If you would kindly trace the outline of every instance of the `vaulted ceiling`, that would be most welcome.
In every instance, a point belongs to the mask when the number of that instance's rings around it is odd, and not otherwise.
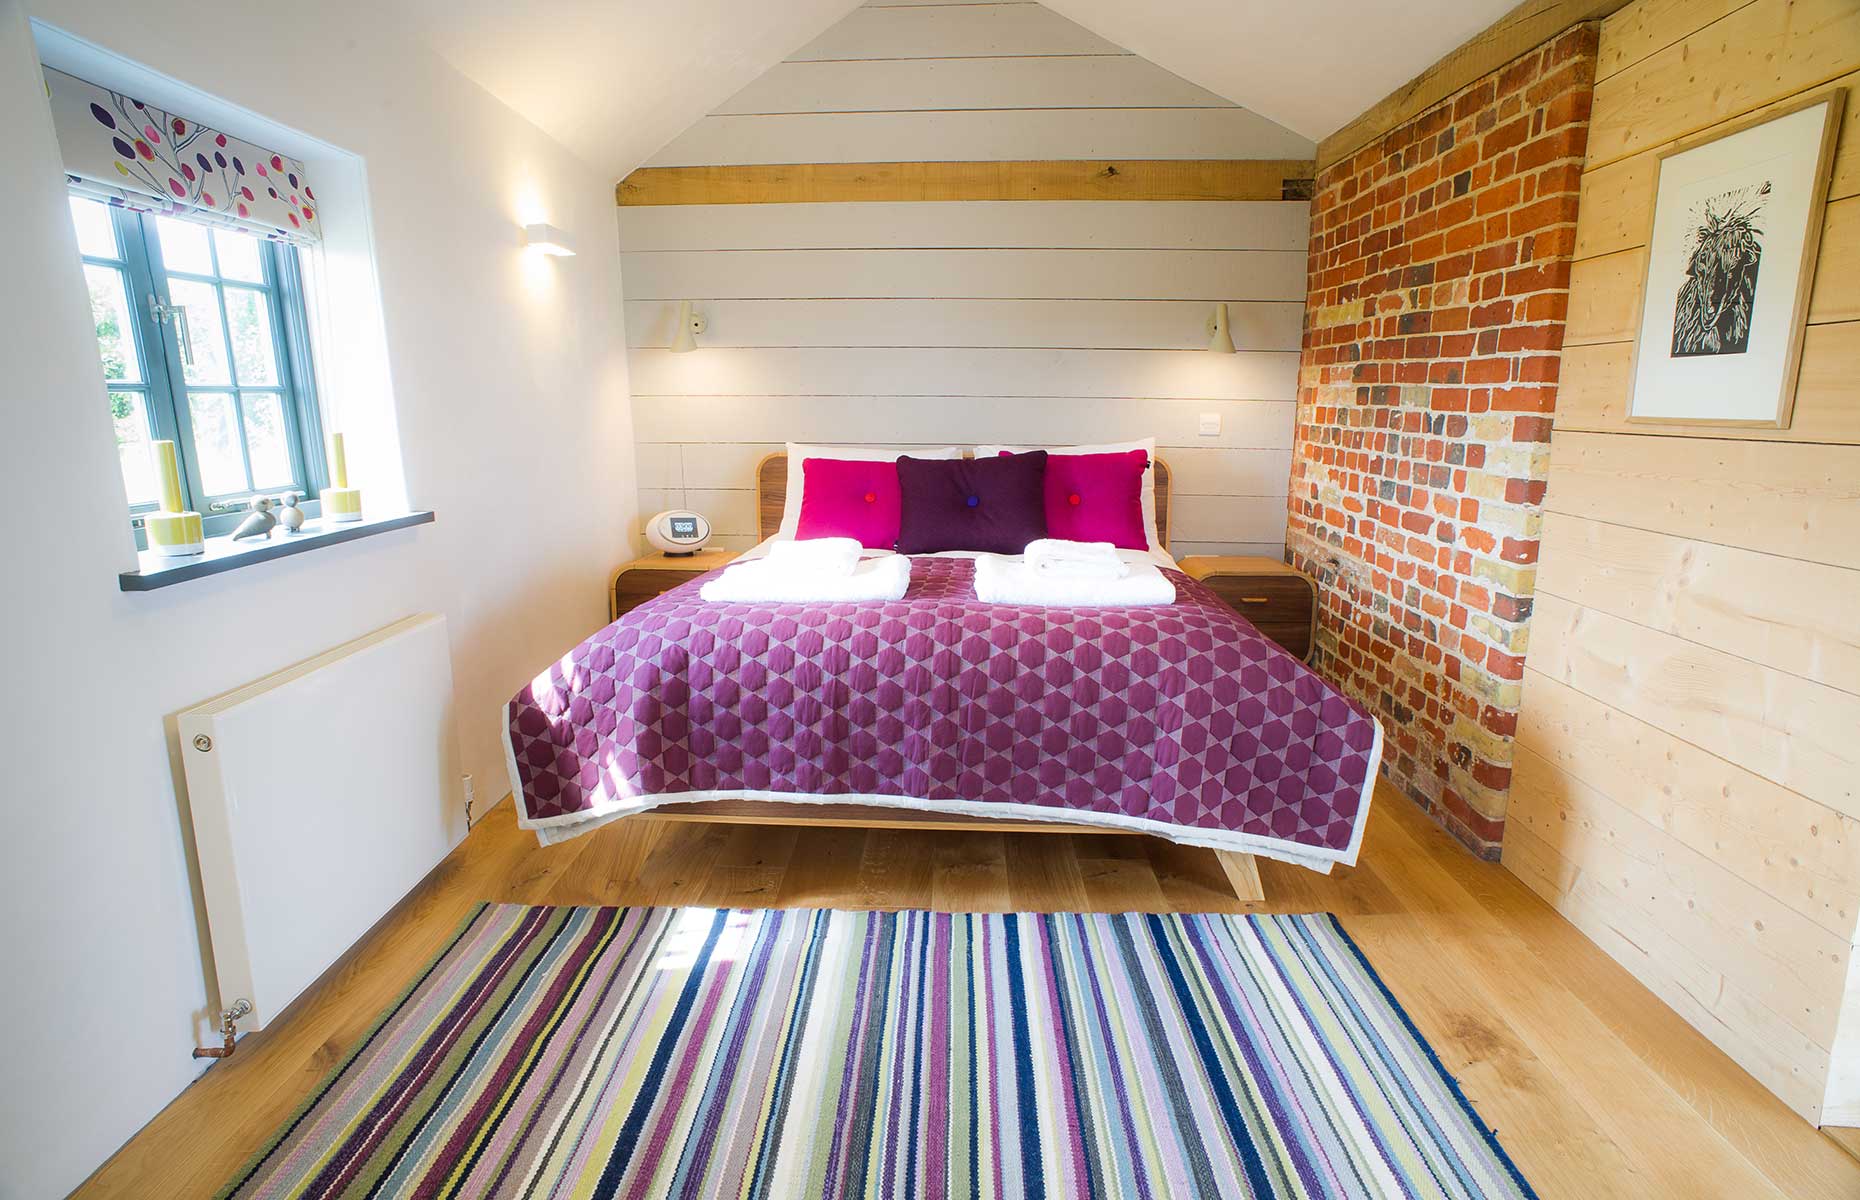
[[[386,0],[387,9],[449,62],[593,165],[618,179],[758,76],[806,45],[860,5],[859,0],[561,0]],[[1337,129],[1506,12],[1515,0],[1406,0],[1399,4],[1343,0],[1047,0],[1047,6],[1096,34],[1316,142]]]

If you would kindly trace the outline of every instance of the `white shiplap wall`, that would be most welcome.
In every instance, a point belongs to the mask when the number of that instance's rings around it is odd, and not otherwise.
[[[1282,553],[1309,216],[1304,202],[993,201],[645,206],[619,210],[643,513],[680,505],[707,513],[727,548],[754,542],[754,464],[786,440],[899,443],[1096,442],[1156,435],[1176,475],[1172,530],[1177,553]],[[1109,44],[1038,4],[888,4],[861,8],[673,141],[650,165],[675,166],[812,162],[1082,159],[1308,159],[1313,144]],[[667,352],[677,301],[689,299],[710,322],[697,354]],[[1229,302],[1239,355],[1207,354],[1204,324],[1215,301]],[[1197,433],[1201,414],[1220,416],[1218,435]]]

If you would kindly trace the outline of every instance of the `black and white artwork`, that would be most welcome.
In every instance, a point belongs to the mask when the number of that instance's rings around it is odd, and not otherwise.
[[[1764,208],[1773,188],[1767,179],[1755,188],[1737,189],[1704,199],[1693,207],[1691,226],[1686,235],[1686,274],[1678,293],[1672,334],[1672,356],[1683,357],[1745,353],[1749,347],[1752,318],[1761,263]]]
[[[1829,169],[1832,138],[1844,94],[1831,91],[1782,114],[1672,151],[1661,157],[1648,248],[1628,420],[1785,426],[1792,400]]]

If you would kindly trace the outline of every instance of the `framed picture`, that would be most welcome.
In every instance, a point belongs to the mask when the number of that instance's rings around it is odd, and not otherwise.
[[[1676,145],[1660,157],[1627,418],[1631,421],[1786,427],[1789,423],[1844,90],[1821,91],[1787,108]]]

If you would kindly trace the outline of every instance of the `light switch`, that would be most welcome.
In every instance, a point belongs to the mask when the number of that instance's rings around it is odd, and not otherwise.
[[[1207,437],[1219,436],[1221,432],[1222,421],[1221,414],[1215,413],[1203,413],[1199,415],[1198,430],[1199,435]]]

